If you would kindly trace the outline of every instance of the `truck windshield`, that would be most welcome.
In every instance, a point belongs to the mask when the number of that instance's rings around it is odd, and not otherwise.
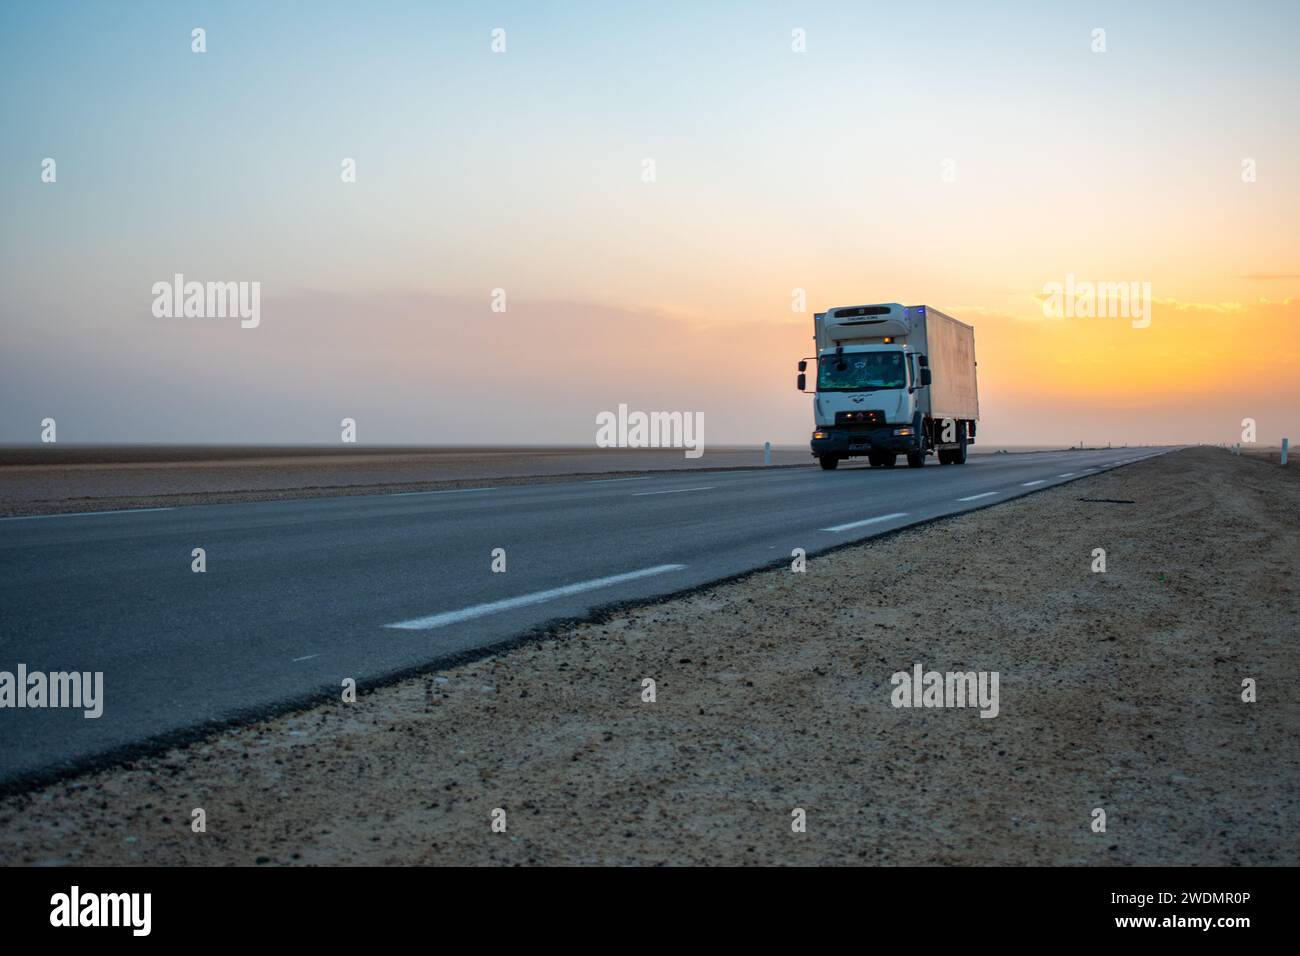
[[[855,391],[902,388],[906,386],[906,376],[904,359],[901,350],[863,353],[845,353],[841,356],[829,355],[820,357],[818,369],[818,391]]]

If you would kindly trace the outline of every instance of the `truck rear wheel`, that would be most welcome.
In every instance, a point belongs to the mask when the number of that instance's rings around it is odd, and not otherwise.
[[[952,464],[965,464],[967,456],[967,442],[966,423],[962,421],[961,426],[958,447],[950,451],[949,459]]]
[[[818,458],[820,465],[823,470],[835,470],[840,460],[834,456],[824,455]]]

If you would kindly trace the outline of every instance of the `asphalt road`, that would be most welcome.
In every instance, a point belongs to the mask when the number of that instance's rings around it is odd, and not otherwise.
[[[878,469],[852,464],[830,473],[815,468],[711,472],[463,490],[0,519],[0,671],[103,671],[103,715],[93,720],[72,709],[0,709],[0,785],[90,762],[104,754],[218,721],[269,711],[293,701],[339,699],[343,678],[366,682],[500,642],[552,620],[586,615],[602,605],[669,594],[772,563],[801,547],[809,554],[925,520],[996,503],[1168,450],[1144,449],[973,456],[966,466]],[[194,548],[206,549],[206,573],[190,570]],[[506,550],[506,572],[491,571],[495,548]]]

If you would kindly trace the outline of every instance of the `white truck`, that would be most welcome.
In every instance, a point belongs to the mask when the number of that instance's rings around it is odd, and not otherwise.
[[[936,453],[940,464],[965,464],[968,444],[974,443],[979,415],[973,328],[933,308],[889,303],[839,307],[814,315],[816,355],[798,362],[797,388],[805,393],[807,362],[815,362],[814,424],[811,449],[823,469],[835,469],[841,460],[866,456],[873,467],[893,467],[901,453],[911,467],[923,467],[927,454]]]

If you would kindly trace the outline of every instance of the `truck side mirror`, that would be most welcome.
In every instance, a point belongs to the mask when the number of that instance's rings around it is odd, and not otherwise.
[[[927,367],[920,368],[920,383],[922,387],[929,386],[932,380],[932,375],[931,370]]]
[[[797,389],[802,392],[806,390],[806,375],[802,372],[800,372],[797,377]]]
[[[807,368],[807,360],[800,360],[798,363],[798,372],[805,372]]]

